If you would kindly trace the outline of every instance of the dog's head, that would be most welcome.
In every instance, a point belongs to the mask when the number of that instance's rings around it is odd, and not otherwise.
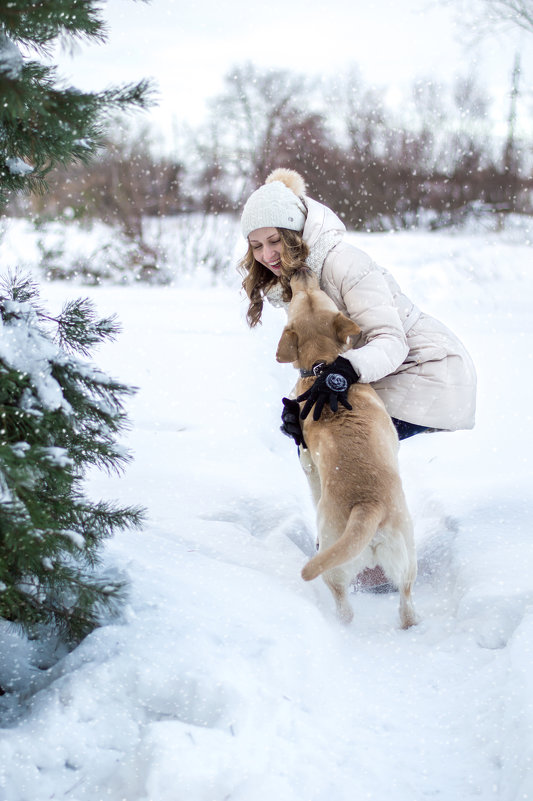
[[[288,322],[283,331],[277,349],[276,358],[278,362],[293,363],[296,368],[311,369],[316,362],[323,361],[330,363],[334,361],[338,355],[353,347],[354,341],[360,333],[360,328],[350,319],[341,313],[327,294],[320,289],[316,277],[308,273],[297,273],[291,279],[291,287],[293,294],[288,313]]]

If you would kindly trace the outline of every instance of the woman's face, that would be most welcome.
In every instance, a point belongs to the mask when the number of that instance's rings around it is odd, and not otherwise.
[[[281,271],[281,263],[280,256],[282,245],[279,233],[277,229],[273,227],[267,227],[254,230],[250,233],[248,238],[255,260],[263,265],[273,273],[278,276]]]

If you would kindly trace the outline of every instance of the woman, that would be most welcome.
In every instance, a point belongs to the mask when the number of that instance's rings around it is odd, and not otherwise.
[[[458,338],[438,320],[423,313],[404,295],[390,273],[373,262],[367,254],[342,240],[346,227],[331,210],[305,195],[305,184],[299,173],[279,168],[268,177],[266,183],[252,194],[244,206],[241,220],[242,232],[248,243],[248,251],[241,263],[244,274],[243,286],[250,301],[247,317],[250,327],[260,322],[264,298],[276,306],[288,304],[291,298],[290,277],[293,271],[306,265],[317,275],[321,287],[342,311],[360,327],[361,333],[355,347],[337,358],[333,364],[315,366],[317,378],[310,392],[296,400],[283,399],[282,430],[300,446],[303,442],[300,419],[314,407],[313,418],[318,419],[326,402],[334,412],[345,401],[348,385],[358,380],[372,385],[385,404],[401,440],[423,431],[469,429],[475,424],[476,374],[471,358]],[[392,590],[380,566],[358,575],[357,589],[384,592]],[[306,401],[301,413],[298,399]]]
[[[277,169],[268,177],[266,183],[252,194],[244,206],[241,220],[242,232],[248,243],[248,252],[240,264],[245,274],[243,285],[250,301],[247,317],[250,327],[260,322],[264,298],[278,307],[290,301],[290,274],[305,263],[317,276],[321,287],[342,311],[360,327],[361,333],[354,347],[330,365],[321,366],[313,393],[304,407],[305,415],[315,403],[314,416],[317,420],[325,401],[335,410],[342,393],[335,394],[335,380],[328,379],[328,375],[340,376],[343,388],[356,381],[372,384],[391,416],[401,439],[423,431],[469,429],[474,425],[476,389],[476,374],[471,358],[458,338],[438,320],[420,311],[401,291],[393,277],[361,250],[343,241],[345,226],[331,210],[305,195],[305,184],[301,176],[292,170]],[[285,405],[282,430],[297,441],[301,434],[297,406]]]

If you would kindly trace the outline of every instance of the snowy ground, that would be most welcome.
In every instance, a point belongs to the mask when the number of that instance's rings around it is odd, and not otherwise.
[[[98,352],[97,365],[141,388],[131,405],[133,464],[122,479],[93,476],[94,493],[148,506],[149,521],[144,533],[120,535],[108,544],[104,561],[129,575],[132,593],[122,623],[101,628],[55,664],[39,643],[27,643],[1,628],[0,684],[11,691],[0,699],[0,801],[352,801],[533,800],[533,579],[532,482],[533,258],[527,236],[412,234],[354,236],[354,241],[392,269],[411,298],[455,329],[470,349],[479,370],[478,423],[472,432],[420,436],[401,445],[402,472],[420,550],[415,600],[422,623],[405,633],[398,628],[396,595],[353,594],[355,620],[347,629],[337,622],[328,590],[320,580],[305,585],[298,574],[314,544],[313,511],[292,443],[278,432],[280,397],[291,387],[295,372],[273,360],[284,313],[268,309],[262,330],[249,333],[236,284],[214,287],[199,279],[164,288],[133,287],[81,289],[56,283],[42,292],[55,310],[67,296],[91,295],[103,315],[116,310],[125,328],[120,340]]]

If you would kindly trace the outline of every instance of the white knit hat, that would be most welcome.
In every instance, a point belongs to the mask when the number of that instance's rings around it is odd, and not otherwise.
[[[305,223],[307,211],[302,198],[305,194],[306,188],[304,180],[296,171],[281,168],[273,171],[266,180],[265,184],[251,194],[245,205],[241,217],[241,225],[243,236],[247,239],[249,234],[254,230],[265,227],[283,228],[296,231],[302,231]]]

